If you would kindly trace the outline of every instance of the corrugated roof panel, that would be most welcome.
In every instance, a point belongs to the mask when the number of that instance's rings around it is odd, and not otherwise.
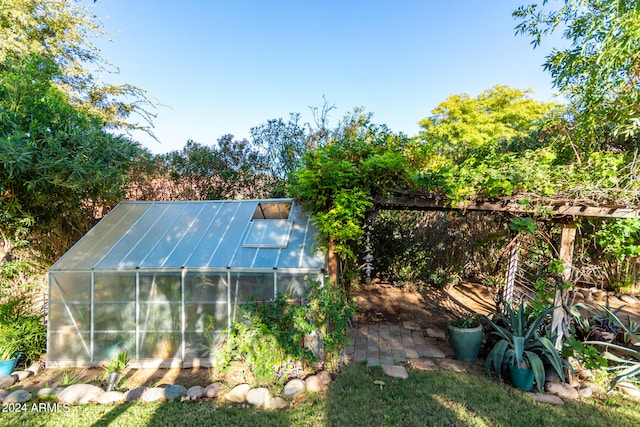
[[[134,203],[120,203],[115,207],[96,225],[84,236],[50,268],[51,271],[72,270],[91,270],[96,264],[113,246],[121,237],[139,218],[147,209],[150,204]]]
[[[239,203],[237,209],[232,216],[226,219],[226,227],[219,227],[219,232],[224,230],[220,239],[219,245],[211,256],[208,262],[205,266],[210,268],[221,267],[229,267],[234,256],[237,251],[241,246],[249,223],[254,213],[258,202],[253,203],[245,202]]]
[[[175,246],[174,250],[167,258],[164,264],[165,267],[178,268],[187,265],[187,263],[194,255],[196,251],[208,232],[210,226],[221,210],[224,202],[207,202],[205,203],[194,203],[191,205],[198,208],[197,214],[189,224],[185,224],[187,228],[179,243]]]
[[[167,267],[171,267],[178,268],[182,266],[182,261],[172,265],[167,263],[168,258],[174,253],[179,246],[186,235],[190,233],[192,226],[197,219],[200,212],[207,204],[201,203],[183,203],[183,209],[176,213],[172,223],[168,226],[163,234],[159,234],[154,238],[155,242],[144,259],[139,264],[140,268]]]
[[[316,232],[309,218],[297,210],[292,214],[292,218],[295,215],[288,246],[282,252],[278,261],[277,268],[315,268],[319,269],[323,267],[325,262],[324,255],[320,253],[313,253],[311,249],[314,245]]]
[[[214,269],[237,268],[245,269],[300,268],[321,269],[324,264],[324,256],[310,253],[315,231],[299,207],[288,200],[245,200],[239,201],[145,202],[121,202],[70,250],[52,266],[51,271],[85,270],[96,269],[105,270],[188,268],[210,268]],[[252,229],[252,220],[261,203],[271,207],[283,202],[286,206],[285,213],[291,207],[290,219],[257,219],[258,227]]]
[[[96,265],[96,269],[133,269],[139,266],[167,231],[179,215],[186,208],[186,203],[153,202],[140,218],[126,233],[100,262]]]

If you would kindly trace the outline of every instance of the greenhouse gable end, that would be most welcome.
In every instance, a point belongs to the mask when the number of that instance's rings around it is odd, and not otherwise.
[[[48,366],[95,366],[112,359],[126,349],[132,366],[208,366],[215,361],[215,351],[224,340],[230,323],[241,316],[241,307],[251,300],[271,300],[278,292],[296,298],[305,296],[308,281],[322,276],[326,255],[315,250],[316,231],[309,218],[292,199],[269,200],[145,202],[121,202],[49,269]]]

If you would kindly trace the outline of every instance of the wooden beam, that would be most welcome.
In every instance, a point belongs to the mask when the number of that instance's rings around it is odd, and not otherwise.
[[[373,204],[380,209],[395,210],[458,210],[507,212],[521,214],[547,214],[551,216],[592,217],[627,218],[640,218],[640,208],[636,207],[616,206],[595,206],[583,205],[566,201],[547,200],[531,201],[520,199],[509,199],[503,198],[485,201],[479,200],[458,203],[452,206],[440,198],[430,197],[395,196],[391,198],[376,196]]]

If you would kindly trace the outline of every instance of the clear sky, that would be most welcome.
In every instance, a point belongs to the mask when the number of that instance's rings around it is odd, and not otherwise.
[[[533,98],[542,101],[554,100],[550,77],[541,67],[552,46],[545,43],[535,51],[525,36],[515,36],[515,22],[510,13],[525,1],[503,0],[318,0],[314,1],[298,0],[101,0],[93,10],[108,32],[115,35],[111,42],[97,42],[103,57],[121,69],[119,74],[103,77],[105,81],[134,84],[146,90],[168,107],[157,109],[154,129],[160,144],[140,133],[132,136],[156,154],[181,149],[188,139],[211,146],[223,134],[232,134],[239,139],[249,137],[249,129],[274,118],[287,118],[291,112],[301,113],[303,122],[312,122],[310,106],[321,107],[324,98],[337,108],[330,115],[331,124],[336,124],[344,113],[360,106],[374,114],[373,122],[386,124],[394,131],[416,136],[420,129],[418,123],[451,94],[466,93],[473,97],[496,84],[505,84],[515,88],[534,90]]]

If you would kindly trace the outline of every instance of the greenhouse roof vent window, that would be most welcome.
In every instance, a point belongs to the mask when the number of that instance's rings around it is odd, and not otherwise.
[[[255,211],[247,232],[243,246],[257,248],[286,248],[288,244],[293,223],[289,218],[292,208],[292,201],[269,201],[259,203]]]

